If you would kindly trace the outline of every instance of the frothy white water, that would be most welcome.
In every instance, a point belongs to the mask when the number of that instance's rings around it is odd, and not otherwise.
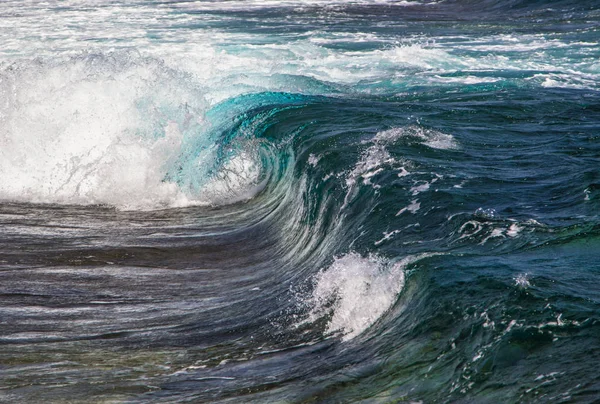
[[[509,34],[477,35],[476,39],[461,35],[425,36],[421,34],[407,35],[402,30],[399,35],[387,32],[362,32],[336,25],[336,30],[315,28],[303,13],[312,12],[317,21],[329,20],[350,5],[384,5],[392,10],[422,4],[422,10],[441,2],[429,0],[418,1],[396,0],[280,0],[184,1],[168,2],[155,0],[132,2],[85,0],[30,2],[7,0],[0,3],[1,22],[0,27],[0,64],[4,60],[73,54],[92,49],[107,52],[114,49],[135,49],[170,60],[204,77],[215,77],[222,73],[261,74],[263,82],[269,81],[272,74],[295,74],[338,83],[356,83],[361,80],[391,79],[394,83],[411,81],[418,85],[430,83],[469,84],[496,82],[495,71],[544,72],[567,77],[560,80],[533,80],[531,84],[549,86],[570,84],[596,89],[598,84],[597,42],[576,40],[545,34]],[[271,16],[278,25],[294,20],[294,26],[301,26],[305,20],[313,31],[282,36],[279,31],[242,32],[231,28],[230,22],[256,24],[254,19],[245,20],[238,12],[272,8],[285,9],[285,13]],[[375,46],[358,52],[318,45],[338,42],[352,44],[367,42]],[[456,72],[469,73],[465,77],[444,74]],[[259,83],[250,78],[249,86]],[[352,16],[343,14],[344,22]]]
[[[391,262],[383,258],[376,256],[363,257],[356,253],[352,252],[335,259],[331,266],[317,274],[314,281],[315,285],[309,303],[311,307],[311,319],[314,320],[325,315],[331,316],[327,326],[327,333],[343,332],[343,340],[352,339],[374,324],[395,302],[405,283],[405,267],[424,256],[411,256],[397,262]]]
[[[397,162],[389,153],[383,144],[375,144],[366,149],[363,153],[360,160],[356,164],[352,171],[349,172],[346,178],[346,185],[350,188],[356,185],[361,178],[364,184],[370,184],[370,178],[383,171],[385,166],[391,166]]]
[[[147,205],[172,204],[183,197],[178,193],[174,184],[162,183],[164,173],[161,168],[181,142],[181,136],[175,123],[165,123],[162,136],[154,139],[143,129],[150,129],[134,105],[151,91],[161,91],[152,67],[134,67],[117,71],[91,69],[87,60],[72,61],[66,65],[18,67],[4,75],[1,85],[3,126],[3,133],[0,139],[0,196],[4,199],[64,203],[103,203],[126,207],[143,207]],[[156,90],[149,89],[153,82]]]
[[[458,148],[458,143],[453,136],[436,130],[424,128],[416,125],[410,125],[412,126],[393,128],[380,132],[375,136],[374,140],[380,142],[392,142],[402,138],[413,139],[431,148],[445,150]]]
[[[208,167],[215,162],[215,145],[205,132],[204,113],[210,104],[204,98],[205,92],[186,76],[165,67],[163,63],[133,54],[87,55],[50,64],[38,63],[16,64],[5,70],[0,77],[0,199],[5,200],[48,203],[89,204],[106,204],[125,209],[151,209],[213,203],[241,199],[249,195],[256,182],[258,168],[245,153],[224,163],[223,170],[200,191],[196,192],[169,179],[168,172],[179,164],[177,160],[190,144],[200,148],[187,174],[198,177],[207,176]]]
[[[241,152],[226,162],[216,175],[203,186],[202,199],[210,202],[210,204],[224,205],[250,199],[266,186],[267,178],[261,179],[261,171],[262,167],[259,158],[254,151],[249,151],[245,152]]]

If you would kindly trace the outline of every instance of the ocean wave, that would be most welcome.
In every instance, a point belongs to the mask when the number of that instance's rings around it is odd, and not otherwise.
[[[267,175],[263,167],[269,153],[256,138],[252,128],[239,126],[237,135],[229,134],[237,116],[265,103],[264,95],[240,107],[240,100],[224,105],[212,105],[206,99],[206,90],[189,75],[167,68],[161,61],[132,54],[99,55],[91,54],[58,62],[12,65],[3,72],[1,90],[5,97],[2,106],[4,135],[2,139],[0,175],[0,197],[5,200],[32,202],[78,204],[106,204],[125,209],[149,209],[214,204],[249,198],[259,190]]]

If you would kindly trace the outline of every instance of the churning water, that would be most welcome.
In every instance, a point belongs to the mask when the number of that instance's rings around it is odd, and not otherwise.
[[[600,5],[596,0],[280,1],[10,1],[0,3],[0,402],[274,402],[477,402],[591,402],[599,398],[600,274]]]

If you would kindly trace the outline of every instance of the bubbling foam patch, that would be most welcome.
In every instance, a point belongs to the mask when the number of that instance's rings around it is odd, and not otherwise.
[[[459,146],[457,142],[453,136],[433,129],[424,128],[416,125],[412,125],[410,126],[393,128],[380,132],[374,137],[374,141],[379,142],[392,142],[402,138],[413,139],[431,148],[444,150],[457,149]]]
[[[259,166],[248,160],[256,155],[246,153],[222,162],[223,173],[214,169],[218,139],[210,134],[210,124],[204,121],[204,114],[211,105],[205,98],[206,91],[188,75],[166,67],[161,61],[129,52],[106,55],[88,54],[52,62],[23,62],[11,66],[0,73],[0,200],[43,203],[78,204],[105,204],[128,210],[143,210],[204,204],[219,204],[246,198],[257,184]],[[198,187],[186,187],[168,175],[183,163],[180,158],[183,152],[188,153],[191,144],[196,157],[183,162],[186,174]]]
[[[311,308],[310,319],[313,321],[325,315],[331,316],[327,326],[327,333],[343,332],[343,340],[350,340],[363,332],[376,322],[385,312],[391,308],[405,284],[405,268],[410,264],[424,257],[423,255],[407,257],[397,262],[392,262],[379,256],[371,255],[367,257],[363,257],[353,251],[345,255],[336,258],[329,268],[321,271],[314,277],[314,289],[308,303]]]

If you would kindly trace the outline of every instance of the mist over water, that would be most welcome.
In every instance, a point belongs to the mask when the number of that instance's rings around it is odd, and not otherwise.
[[[0,4],[0,224],[0,402],[593,402],[598,399],[597,353],[599,330],[599,241],[600,8],[596,1],[394,1],[90,1],[6,1]]]

